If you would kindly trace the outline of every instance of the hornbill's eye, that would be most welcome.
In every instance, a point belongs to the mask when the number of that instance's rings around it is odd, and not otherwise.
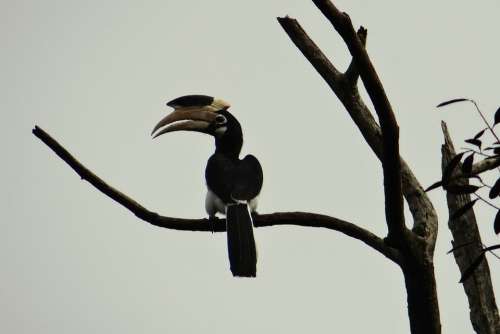
[[[217,115],[215,119],[215,123],[219,125],[223,125],[223,124],[227,123],[227,118],[222,115]]]

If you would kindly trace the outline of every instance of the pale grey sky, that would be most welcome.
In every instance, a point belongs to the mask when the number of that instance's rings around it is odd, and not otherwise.
[[[265,181],[259,212],[303,210],[328,214],[357,223],[383,237],[385,229],[380,165],[337,100],[276,22],[275,16],[295,16],[312,37],[341,69],[350,61],[346,49],[334,31],[310,1],[116,1],[48,1],[16,0],[0,4],[2,132],[2,232],[0,236],[0,331],[6,333],[235,333],[276,332],[409,333],[403,277],[397,267],[359,242],[332,231],[293,227],[260,228],[255,231],[259,252],[258,279],[234,279],[228,270],[225,235],[174,231],[149,226],[87,184],[29,132],[35,123],[43,127],[97,174],[150,209],[166,215],[185,217],[204,217],[204,166],[213,149],[211,138],[195,134],[174,134],[152,141],[149,134],[154,124],[169,111],[164,102],[181,95],[201,92],[229,100],[245,131],[244,153],[256,154],[264,167]],[[475,98],[490,117],[500,104],[498,25],[499,1],[385,1],[335,0],[336,5],[350,14],[355,24],[368,27],[368,48],[394,106],[401,128],[401,151],[424,186],[440,178],[440,119],[447,120],[457,145],[482,126],[470,106],[462,105],[438,112],[433,106],[446,99],[461,96]],[[437,190],[430,195],[438,211],[441,229],[435,255],[443,333],[471,333],[466,300],[453,257],[444,254],[451,247],[443,192]],[[478,215],[485,243],[499,242],[491,227],[493,211],[483,206]],[[490,264],[497,291],[500,280],[500,263],[492,257]]]

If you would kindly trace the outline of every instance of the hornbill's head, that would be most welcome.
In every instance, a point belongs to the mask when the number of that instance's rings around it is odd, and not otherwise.
[[[151,134],[155,138],[163,134],[175,131],[195,131],[215,136],[217,148],[224,150],[230,149],[238,154],[242,144],[242,137],[241,126],[234,116],[228,112],[230,104],[221,99],[217,99],[213,97],[204,95],[188,95],[174,99],[166,104],[175,110],[169,114],[160,121],[154,128]]]
[[[174,108],[174,111],[169,114],[160,121],[154,128],[151,134],[155,138],[166,133],[176,131],[196,131],[212,135],[215,137],[221,137],[236,120],[227,110],[231,106],[226,101],[209,96],[203,95],[187,95],[175,99],[167,103],[167,106]]]

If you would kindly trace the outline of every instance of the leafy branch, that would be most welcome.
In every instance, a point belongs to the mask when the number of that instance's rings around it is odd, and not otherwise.
[[[451,222],[459,222],[462,217],[466,217],[476,203],[481,202],[498,210],[493,225],[495,234],[500,233],[500,208],[491,201],[497,199],[500,194],[500,176],[492,187],[481,179],[480,174],[498,167],[498,160],[500,160],[500,143],[493,127],[500,122],[500,108],[495,112],[493,126],[491,126],[475,101],[471,99],[459,98],[443,102],[437,105],[438,108],[461,102],[468,102],[472,103],[486,126],[470,138],[465,140],[466,143],[477,147],[477,149],[465,148],[463,152],[455,154],[447,129],[443,122],[443,131],[445,135],[445,145],[443,145],[443,166],[442,179],[426,189],[428,191],[440,187],[447,191],[450,208],[450,227],[453,231],[458,228]],[[485,253],[497,245],[486,247],[482,246],[478,232],[468,231],[474,235],[471,242],[462,242],[448,253],[462,252],[462,248],[466,246],[474,247],[472,252],[479,255],[472,259],[464,266],[461,262],[459,265],[462,269],[461,284],[470,278],[485,258]],[[493,155],[483,153],[481,137],[488,129],[496,140],[492,145],[483,150],[493,150]],[[482,189],[489,189],[489,200],[478,193]],[[479,185],[468,184],[470,179],[478,179]],[[474,164],[474,156],[479,157],[480,161]],[[470,200],[470,194],[475,196],[475,200]],[[461,201],[457,196],[462,196]],[[454,237],[458,236],[454,232]],[[449,158],[444,159],[445,155]]]
[[[466,149],[462,152],[455,155],[443,169],[442,179],[428,187],[426,191],[441,187],[445,190],[454,194],[474,194],[477,198],[473,201],[467,203],[455,211],[450,217],[450,219],[456,219],[467,213],[475,204],[478,200],[498,210],[494,223],[494,230],[496,234],[500,234],[500,208],[477,193],[481,189],[485,187],[490,189],[488,197],[493,200],[500,196],[500,176],[493,186],[484,183],[478,174],[491,169],[499,167],[496,162],[500,160],[500,141],[494,130],[494,126],[500,122],[500,106],[495,113],[493,126],[491,126],[477,104],[475,100],[464,98],[458,98],[445,101],[437,105],[438,108],[461,102],[471,102],[487,127],[481,130],[471,138],[465,140],[465,142],[478,147],[479,152],[473,149]],[[496,141],[484,150],[493,150],[493,155],[489,155],[482,153],[482,142],[480,139],[488,128]],[[488,164],[488,169],[480,169],[474,166],[473,162],[475,155],[483,157],[482,162],[493,161],[496,163]],[[472,178],[477,178],[481,185],[464,184],[457,181]],[[462,161],[462,158],[469,153]],[[458,166],[461,166],[459,171]]]

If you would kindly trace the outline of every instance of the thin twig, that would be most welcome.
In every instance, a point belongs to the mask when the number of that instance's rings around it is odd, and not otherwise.
[[[500,140],[489,123],[486,119],[485,117],[479,108],[475,100],[471,99],[468,100],[473,103],[476,109],[492,134],[496,139],[499,143],[500,141]]]
[[[464,153],[473,152],[476,154],[481,155],[487,158],[491,158],[495,156],[491,155],[489,155],[481,151],[477,151],[476,149],[465,147],[460,147],[461,150],[464,150]]]
[[[498,210],[500,210],[500,208],[495,205],[491,203],[487,200],[485,199],[481,196],[476,193],[473,193],[473,195],[475,195],[478,199],[482,201],[488,205]]]

